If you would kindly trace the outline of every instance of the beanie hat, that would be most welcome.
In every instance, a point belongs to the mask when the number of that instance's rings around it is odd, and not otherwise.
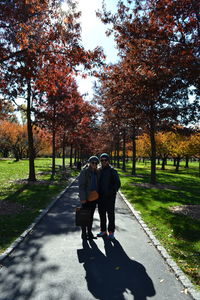
[[[98,164],[99,162],[99,160],[97,156],[91,156],[88,160],[89,163],[93,161],[97,162]]]
[[[109,161],[110,159],[109,155],[106,153],[102,153],[100,157],[100,159],[104,158],[108,160]]]

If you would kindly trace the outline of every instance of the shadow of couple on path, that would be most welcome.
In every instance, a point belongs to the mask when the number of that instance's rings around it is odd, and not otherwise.
[[[104,239],[105,254],[101,252],[94,241],[83,241],[83,249],[78,250],[78,258],[80,263],[83,263],[86,273],[86,278],[88,289],[95,298],[103,300],[122,300],[127,299],[144,300],[155,295],[155,291],[154,286],[143,265],[129,258],[120,244],[116,239],[111,241],[107,239]]]

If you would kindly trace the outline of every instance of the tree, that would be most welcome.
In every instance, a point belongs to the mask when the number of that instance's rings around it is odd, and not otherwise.
[[[195,134],[191,135],[189,143],[189,148],[194,157],[196,157],[199,161],[199,178],[200,176],[200,133],[198,130]]]
[[[8,157],[10,152],[12,148],[11,138],[12,139],[10,135],[9,129],[11,125],[11,123],[7,121],[1,121],[0,124],[0,151],[3,157]]]
[[[127,81],[123,83],[129,90],[132,86],[133,100],[136,96],[139,101],[144,122],[143,126],[149,132],[151,143],[151,183],[156,184],[156,144],[155,135],[162,127],[182,122],[182,124],[192,120],[195,121],[195,114],[198,113],[198,100],[191,104],[188,102],[188,88],[193,84],[198,88],[198,83],[195,74],[197,73],[199,60],[198,57],[199,52],[198,43],[198,18],[196,12],[196,5],[192,0],[188,2],[192,5],[184,5],[186,1],[181,1],[181,10],[179,3],[174,1],[157,1],[153,0],[140,2],[136,1],[130,5],[124,5],[123,1],[119,1],[117,14],[113,15],[104,8],[103,12],[98,14],[105,24],[112,23],[112,30],[108,34],[113,31],[122,62],[123,72],[128,74],[132,81]],[[180,54],[186,55],[184,60]],[[159,9],[162,7],[166,9]]]
[[[162,164],[161,169],[164,170],[165,170],[165,166],[168,158],[169,158],[172,153],[172,148],[174,144],[173,137],[173,136],[171,132],[165,132],[161,131],[156,134],[156,145],[157,149],[158,157],[162,159]]]
[[[74,1],[68,1],[69,9],[68,13],[62,13],[59,0],[49,1],[45,0],[43,1],[35,0],[34,2],[28,1],[18,1],[12,2],[2,1],[1,6],[2,18],[0,24],[0,31],[3,37],[1,41],[0,50],[0,60],[2,63],[1,71],[2,79],[0,86],[4,95],[13,100],[20,96],[26,98],[27,116],[28,146],[29,148],[29,181],[35,181],[34,157],[33,124],[32,118],[34,111],[34,104],[37,99],[42,97],[39,87],[46,79],[49,75],[49,70],[51,65],[56,65],[58,70],[65,66],[65,72],[76,72],[76,66],[81,63],[87,68],[91,68],[91,61],[95,64],[99,64],[99,58],[100,52],[98,48],[93,51],[85,51],[80,44],[80,26],[77,21],[80,14],[76,12],[75,8]],[[57,87],[49,83],[49,88],[56,91]]]
[[[8,157],[11,152],[13,153],[16,160],[17,161],[23,157],[25,152],[27,152],[27,135],[25,126],[20,126],[22,125],[12,122],[6,121],[2,121],[0,124],[1,124],[0,129],[0,138],[1,142],[0,143],[0,147],[2,154],[4,157]]]
[[[143,135],[138,136],[136,145],[137,153],[137,157],[140,158],[144,158],[142,159],[149,158],[151,157],[151,146],[150,139],[149,135],[148,135],[144,133]]]

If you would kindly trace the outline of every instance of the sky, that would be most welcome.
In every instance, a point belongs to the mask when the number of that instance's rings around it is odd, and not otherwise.
[[[78,9],[83,13],[80,19],[82,30],[82,41],[83,45],[87,50],[91,50],[98,46],[102,47],[106,56],[106,62],[109,63],[109,62],[114,63],[117,61],[117,51],[115,47],[115,43],[112,36],[108,37],[106,36],[105,32],[108,27],[101,22],[99,18],[96,17],[96,11],[102,8],[102,0],[78,0]],[[77,80],[79,86],[79,90],[81,94],[87,93],[88,95],[85,99],[91,99],[93,94],[92,88],[95,78],[89,77],[84,80],[79,77]],[[115,12],[117,8],[117,4],[118,0],[105,0],[106,7],[113,12]]]

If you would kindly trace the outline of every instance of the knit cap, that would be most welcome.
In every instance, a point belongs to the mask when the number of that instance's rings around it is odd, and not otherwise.
[[[99,162],[99,160],[97,156],[91,156],[88,160],[89,163],[93,161],[97,162],[98,164]]]
[[[101,160],[103,158],[108,160],[109,162],[110,158],[109,155],[106,153],[102,153],[100,157]]]

